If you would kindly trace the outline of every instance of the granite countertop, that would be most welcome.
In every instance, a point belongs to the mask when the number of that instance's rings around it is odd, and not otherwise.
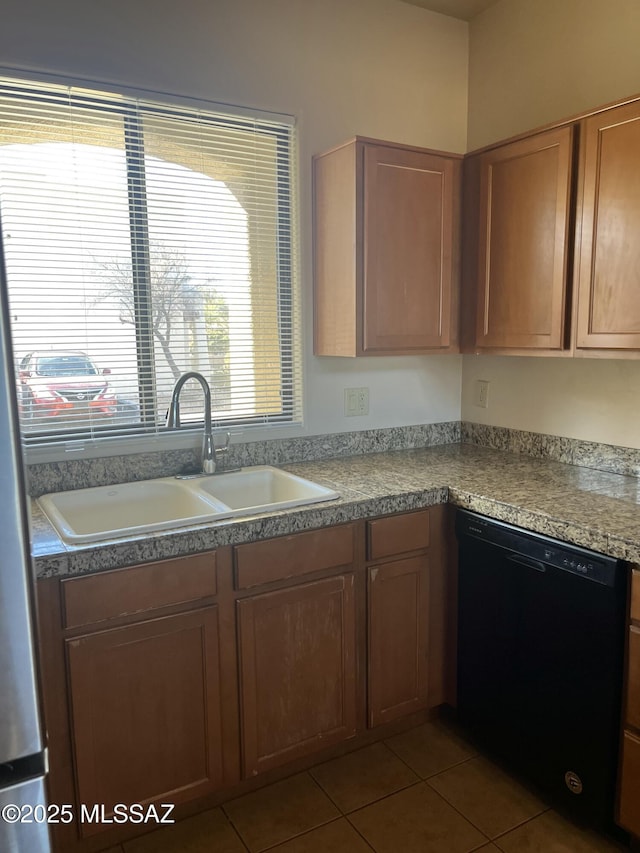
[[[305,462],[281,466],[286,470],[339,491],[338,500],[256,516],[246,517],[80,546],[65,545],[37,506],[32,504],[32,548],[38,577],[75,575],[190,554],[226,545],[267,538],[353,520],[420,508],[445,502],[625,560],[640,563],[640,480],[634,477],[465,444],[457,444]]]

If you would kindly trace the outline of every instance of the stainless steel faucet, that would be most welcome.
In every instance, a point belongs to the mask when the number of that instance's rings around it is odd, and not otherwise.
[[[209,384],[203,375],[197,372],[192,371],[184,374],[178,379],[174,387],[166,424],[167,428],[181,428],[179,399],[181,390],[187,381],[194,379],[200,383],[204,393],[204,431],[202,445],[202,474],[213,474],[216,470],[216,450],[213,437],[211,419],[211,394]],[[229,440],[227,436],[227,448]]]

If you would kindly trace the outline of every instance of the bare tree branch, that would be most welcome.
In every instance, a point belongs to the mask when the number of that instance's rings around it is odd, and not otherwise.
[[[155,339],[160,346],[175,381],[179,378],[181,371],[171,351],[172,322],[176,317],[194,310],[194,304],[197,291],[190,283],[191,279],[187,272],[188,268],[186,258],[179,251],[168,248],[158,243],[152,243],[150,247],[150,259],[151,325]],[[97,302],[112,298],[119,304],[121,323],[136,326],[132,261],[113,260],[98,264],[106,284],[105,290],[97,297]]]

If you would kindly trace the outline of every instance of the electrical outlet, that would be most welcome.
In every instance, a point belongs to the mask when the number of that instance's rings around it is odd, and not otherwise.
[[[488,408],[488,402],[489,382],[485,380],[477,380],[475,392],[475,406],[483,408]]]
[[[369,414],[369,390],[366,386],[362,388],[351,388],[345,389],[345,415],[349,417],[354,416],[363,416]]]
[[[367,386],[362,388],[358,389],[357,400],[358,410],[359,414],[364,415],[369,415],[369,390]]]

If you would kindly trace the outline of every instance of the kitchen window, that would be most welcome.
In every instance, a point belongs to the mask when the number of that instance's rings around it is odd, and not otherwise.
[[[295,130],[292,120],[167,104],[64,86],[4,80],[0,82],[0,213],[9,295],[19,409],[26,443],[33,445],[158,433],[163,429],[173,387],[180,374],[194,370],[204,374],[212,388],[212,418],[215,426],[275,426],[299,422],[301,394],[293,173]],[[180,399],[183,425],[203,421],[202,393],[197,383],[188,383]]]

